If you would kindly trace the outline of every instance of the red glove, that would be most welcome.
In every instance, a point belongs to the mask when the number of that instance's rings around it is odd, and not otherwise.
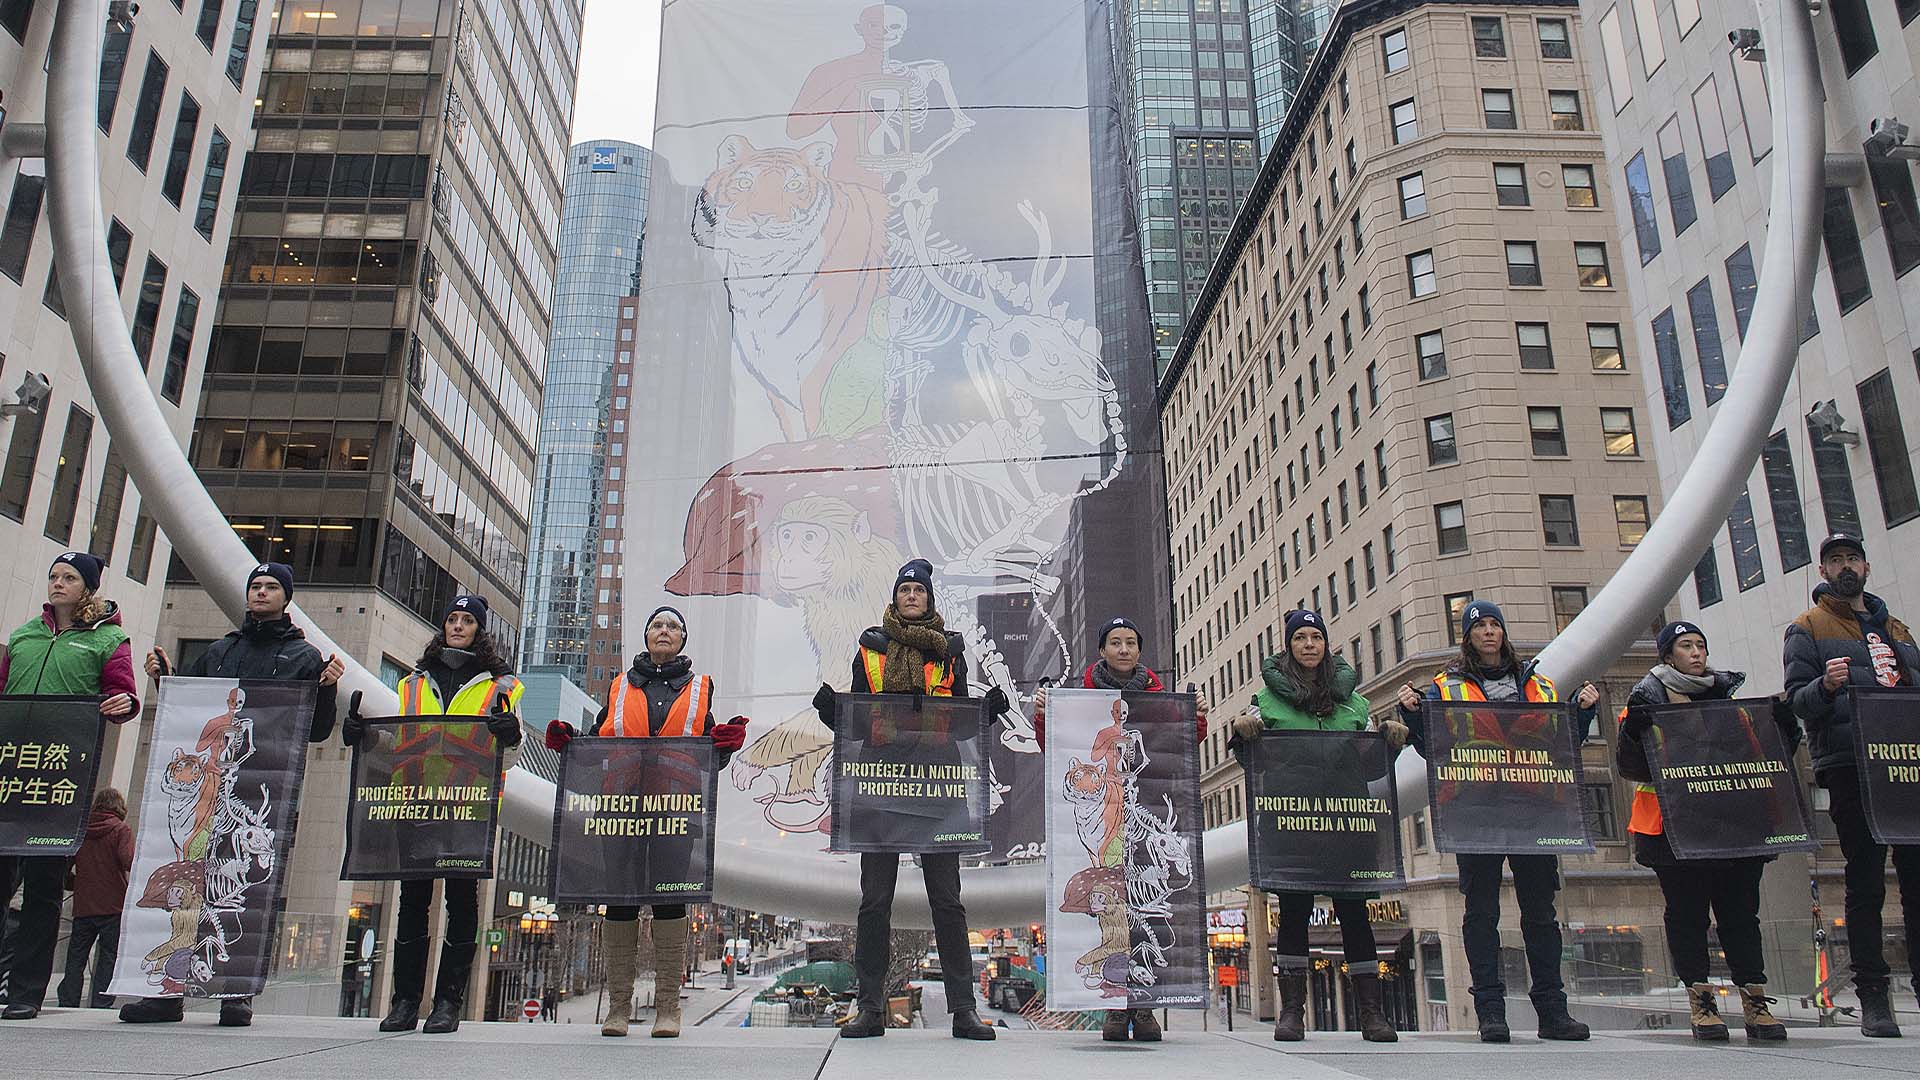
[[[1035,710],[1033,721],[1036,743],[1044,751],[1046,743],[1046,731],[1044,710]]]
[[[575,729],[564,720],[555,720],[550,722],[545,731],[545,745],[556,753],[564,751],[565,747],[576,735]]]
[[[747,722],[747,717],[737,716],[729,721],[715,726],[711,729],[710,736],[716,750],[724,752],[734,752],[740,750],[744,745]]]

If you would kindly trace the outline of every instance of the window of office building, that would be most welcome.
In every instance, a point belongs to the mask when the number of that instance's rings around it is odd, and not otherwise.
[[[110,133],[119,97],[133,34],[131,28],[123,30],[109,28],[104,39],[98,88],[97,109],[97,123],[102,131]]]
[[[1618,538],[1620,545],[1630,547],[1638,544],[1644,537],[1650,525],[1648,501],[1645,496],[1623,496],[1615,495],[1613,499]]]
[[[1536,406],[1527,408],[1531,449],[1536,456],[1563,457],[1567,455],[1567,446],[1561,409],[1557,407]]]
[[[1827,525],[1827,533],[1845,533],[1856,536],[1862,535],[1859,513],[1845,446],[1828,438],[1809,416],[1807,423],[1811,458]]]
[[[1668,119],[1657,134],[1657,144],[1668,195],[1670,217],[1675,235],[1682,233],[1698,219],[1677,115]]]
[[[1531,241],[1505,241],[1504,248],[1509,286],[1538,286],[1542,284],[1542,279],[1536,243]]]
[[[191,95],[183,91],[176,118],[176,125],[162,182],[162,194],[173,206],[180,206],[189,172],[200,115],[200,105]]]
[[[1400,178],[1398,184],[1402,219],[1408,219],[1426,213],[1426,202],[1423,174],[1417,172]]]
[[[1545,545],[1550,546],[1579,546],[1579,537],[1575,505],[1572,495],[1541,495],[1539,498]]]
[[[1633,413],[1630,408],[1601,408],[1600,413],[1605,455],[1609,457],[1638,457],[1637,436]]]
[[[1735,567],[1737,588],[1744,592],[1764,583],[1764,573],[1761,560],[1755,519],[1749,492],[1742,490],[1728,516],[1728,525]]]
[[[1692,94],[1693,109],[1704,155],[1710,198],[1716,201],[1736,184],[1736,177],[1715,77],[1710,75]]]
[[[1405,639],[1403,613],[1397,609],[1391,615],[1389,619],[1394,650],[1394,658],[1396,664],[1405,660]]]
[[[1483,89],[1481,93],[1484,122],[1487,129],[1502,130],[1512,130],[1518,127],[1514,109],[1513,94],[1510,89]]]
[[[1469,547],[1463,501],[1454,501],[1435,505],[1434,510],[1437,551],[1441,556],[1466,552]]]
[[[117,541],[118,524],[124,502],[127,479],[126,467],[117,447],[109,444],[102,472],[102,477],[94,511],[94,518],[87,549],[108,564],[112,565]]]
[[[1706,401],[1710,406],[1724,396],[1727,386],[1727,372],[1710,280],[1703,278],[1688,291],[1687,298],[1693,337],[1704,386]]]
[[[183,285],[177,301],[172,334],[165,363],[160,393],[164,399],[175,404],[180,403],[186,379],[189,359],[196,329],[200,298],[193,290]]]
[[[1587,327],[1590,355],[1593,369],[1597,371],[1624,371],[1624,359],[1619,324],[1589,323]]]
[[[1429,249],[1409,254],[1406,259],[1410,296],[1417,299],[1433,295],[1437,292],[1437,277],[1434,253]]]
[[[1741,115],[1752,161],[1756,163],[1769,154],[1772,148],[1772,115],[1766,71],[1759,58],[1746,59],[1736,47],[1730,51],[1730,62],[1734,77],[1735,101]]]
[[[1518,163],[1496,163],[1494,167],[1497,201],[1500,206],[1528,206],[1530,201],[1524,166]]]
[[[44,404],[41,409],[23,413],[13,421],[13,435],[7,454],[4,472],[0,474],[0,513],[15,521],[23,521],[31,494],[38,454],[48,409]]]
[[[1783,571],[1790,571],[1810,564],[1812,557],[1789,439],[1784,429],[1772,434],[1763,447],[1762,464]]]
[[[1702,609],[1714,605],[1722,599],[1722,592],[1718,576],[1717,561],[1714,549],[1709,545],[1693,571],[1697,603]]]
[[[1920,494],[1916,494],[1916,485],[1890,371],[1884,369],[1857,386],[1862,422],[1886,523],[1890,528],[1920,515]]]
[[[1823,237],[1836,298],[1842,313],[1847,313],[1872,296],[1863,252],[1847,187],[1829,186],[1825,190],[1825,201],[1823,217]]]
[[[1504,58],[1507,54],[1503,22],[1498,16],[1476,16],[1471,18],[1471,26],[1476,58]]]
[[[1585,130],[1578,91],[1570,90],[1554,90],[1549,92],[1549,99],[1551,126],[1555,130],[1576,131]]]
[[[1757,288],[1757,277],[1749,245],[1744,244],[1724,260],[1724,267],[1732,300],[1738,337],[1744,342]]]
[[[1920,204],[1916,200],[1910,162],[1879,153],[1868,147],[1865,158],[1893,268],[1897,278],[1920,263]]]
[[[1855,74],[1868,62],[1877,55],[1878,47],[1866,0],[1829,0],[1831,21],[1848,76]]]
[[[17,41],[23,43],[35,8],[35,0],[0,0],[0,29],[4,29]]]
[[[1418,137],[1418,126],[1414,100],[1410,98],[1393,103],[1390,107],[1390,121],[1393,134],[1393,143],[1397,145],[1409,142]]]
[[[196,232],[209,241],[213,238],[231,146],[226,135],[215,126],[211,135],[195,216],[194,225]]]
[[[1520,365],[1523,370],[1551,370],[1555,367],[1548,324],[1531,322],[1515,323]]]
[[[1587,603],[1587,591],[1586,587],[1570,586],[1552,586],[1551,593],[1556,629],[1556,633],[1565,631],[1571,623],[1584,609]]]
[[[167,265],[149,253],[139,291],[134,319],[131,328],[132,342],[145,370],[149,364],[157,330],[168,273]]]
[[[45,196],[46,180],[40,163],[23,161],[16,177],[3,224],[0,224],[0,272],[17,283],[22,283]]]
[[[1685,384],[1684,373],[1672,308],[1667,308],[1655,317],[1651,324],[1669,428],[1675,429],[1690,421],[1691,409]]]
[[[1598,205],[1593,168],[1588,165],[1562,164],[1561,171],[1566,203],[1567,207],[1582,208],[1594,208]]]
[[[1602,288],[1611,286],[1610,268],[1605,242],[1577,242],[1573,245],[1580,286],[1584,288]]]
[[[1460,644],[1461,616],[1474,597],[1473,592],[1462,592],[1445,595],[1443,603],[1449,645],[1456,645]]]
[[[1449,413],[1426,418],[1427,453],[1429,464],[1435,466],[1456,463],[1458,458],[1453,416]]]
[[[1448,373],[1442,331],[1434,330],[1417,335],[1415,339],[1415,350],[1418,374],[1422,380],[1444,377]]]
[[[1639,254],[1643,267],[1659,255],[1662,249],[1654,209],[1654,202],[1644,151],[1633,156],[1625,167],[1624,172]]]
[[[1384,34],[1381,39],[1384,69],[1389,75],[1404,70],[1410,65],[1410,55],[1407,32],[1403,27]]]
[[[129,160],[144,173],[147,169],[156,133],[170,70],[157,51],[150,50],[140,91],[136,101],[136,110],[126,153]]]
[[[1633,81],[1628,70],[1623,36],[1620,25],[1620,11],[1617,5],[1610,8],[1601,16],[1599,27],[1613,109],[1617,115],[1633,98]]]
[[[44,531],[45,536],[63,546],[69,545],[93,428],[93,417],[77,406],[70,406],[58,460],[56,465]]]
[[[1632,0],[1634,21],[1642,56],[1643,71],[1649,77],[1664,64],[1664,49],[1654,0]]]
[[[1536,25],[1541,55],[1544,59],[1572,59],[1572,52],[1569,30],[1567,21],[1562,19],[1543,19],[1536,20]]]

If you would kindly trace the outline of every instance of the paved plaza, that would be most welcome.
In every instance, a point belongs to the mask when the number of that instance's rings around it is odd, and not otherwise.
[[[1784,1047],[1752,1048],[1737,1034],[1727,1047],[1696,1046],[1684,1032],[1603,1032],[1586,1044],[1550,1045],[1520,1034],[1509,1047],[1482,1047],[1467,1033],[1409,1034],[1392,1046],[1368,1046],[1351,1034],[1316,1035],[1283,1051],[1264,1027],[1231,1033],[1175,1028],[1160,1046],[1101,1043],[1097,1034],[1004,1030],[994,1044],[957,1043],[937,1028],[892,1032],[880,1041],[841,1041],[829,1029],[748,1029],[710,1024],[691,1027],[680,1040],[606,1039],[582,1024],[466,1024],[455,1036],[379,1035],[373,1021],[263,1016],[251,1030],[219,1029],[208,1012],[193,1012],[183,1024],[137,1027],[117,1023],[112,1012],[54,1009],[35,1022],[0,1026],[0,1057],[8,1077],[188,1078],[330,1080],[455,1077],[459,1080],[605,1080],[609,1076],[642,1075],[658,1080],[735,1077],[769,1080],[892,1080],[902,1077],[948,1077],[967,1080],[1096,1076],[1104,1080],[1164,1080],[1168,1077],[1243,1077],[1253,1080],[1502,1080],[1593,1080],[1665,1076],[1728,1077],[1751,1080],[1920,1075],[1920,1038],[1870,1042],[1851,1029],[1795,1028]]]

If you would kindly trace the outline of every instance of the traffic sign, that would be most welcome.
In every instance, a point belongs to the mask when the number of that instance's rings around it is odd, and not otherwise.
[[[1222,987],[1236,987],[1239,983],[1239,970],[1236,966],[1228,965],[1223,965],[1217,968],[1218,985]]]
[[[529,998],[523,1004],[523,1014],[530,1021],[537,1020],[540,1016],[542,1011],[541,1002],[537,999]]]

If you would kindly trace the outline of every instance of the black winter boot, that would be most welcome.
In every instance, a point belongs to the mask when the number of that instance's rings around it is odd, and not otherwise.
[[[886,1028],[885,1016],[881,1011],[862,1008],[857,1017],[840,1028],[840,1037],[852,1039],[879,1037],[884,1036]]]
[[[134,1023],[164,1023],[182,1021],[184,1014],[183,998],[149,998],[137,1000],[121,1007],[118,1018],[123,1022]]]
[[[1160,1042],[1163,1038],[1162,1028],[1152,1009],[1143,1008],[1130,1010],[1131,1037],[1134,1041],[1147,1042]]]
[[[413,1031],[419,1022],[419,999],[396,996],[391,998],[389,1011],[380,1024],[378,1030],[384,1033]]]
[[[252,996],[223,1000],[219,1011],[218,1026],[227,1027],[249,1027],[252,1023],[253,1017]]]
[[[1860,1005],[1861,1029],[1863,1036],[1875,1038],[1898,1038],[1902,1036],[1901,1030],[1894,1018],[1887,987],[1882,986],[1874,989],[1857,988]]]
[[[1543,1006],[1536,1004],[1536,1010],[1539,1016],[1539,1037],[1544,1040],[1555,1041],[1586,1041],[1590,1036],[1589,1026],[1571,1017],[1564,1002]]]
[[[1286,1042],[1303,1041],[1305,1032],[1304,1015],[1307,998],[1307,972],[1303,969],[1280,969],[1278,980],[1281,1003],[1276,1018],[1273,1035],[1273,1040]]]
[[[994,1028],[982,1022],[974,1008],[967,1008],[952,1013],[952,1033],[954,1038],[978,1041],[994,1041],[997,1036]]]
[[[1504,1001],[1494,1002],[1475,1001],[1479,1042],[1491,1044],[1505,1044],[1511,1041],[1510,1029],[1506,1018]]]
[[[458,1030],[475,947],[471,942],[460,944],[448,942],[442,945],[441,957],[435,985],[434,1006],[422,1030],[428,1034],[450,1033]]]

